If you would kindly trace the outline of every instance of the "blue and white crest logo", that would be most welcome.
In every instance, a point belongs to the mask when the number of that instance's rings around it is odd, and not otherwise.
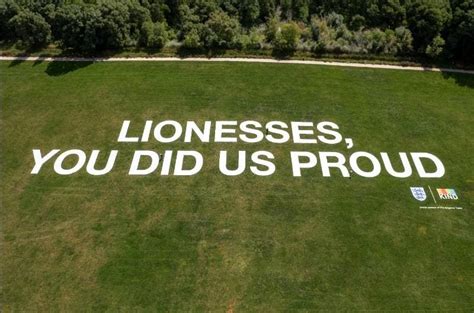
[[[423,201],[427,199],[427,196],[423,187],[410,187],[412,194],[416,200],[421,201]]]

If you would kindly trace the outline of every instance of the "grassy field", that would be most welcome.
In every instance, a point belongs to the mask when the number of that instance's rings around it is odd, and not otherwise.
[[[66,63],[0,62],[1,113],[1,228],[2,232],[1,275],[3,311],[168,311],[172,312],[403,311],[472,311],[474,307],[474,141],[474,76],[449,74],[274,64],[175,63]],[[118,132],[125,118],[138,126],[146,120],[233,120],[332,121],[340,125],[342,133],[354,139],[356,150],[393,153],[425,150],[438,156],[446,166],[446,175],[441,179],[397,178],[383,174],[375,178],[323,178],[318,168],[305,171],[303,177],[292,177],[288,158],[289,150],[346,150],[340,146],[255,144],[157,143],[117,144]],[[50,165],[37,175],[31,175],[34,149],[117,149],[130,159],[121,159],[111,173],[97,178],[83,172],[69,176],[57,176]],[[131,177],[126,173],[133,149],[165,150],[199,150],[207,159],[200,174],[190,177],[159,176]],[[276,156],[277,173],[267,178],[246,174],[229,178],[218,173],[217,151],[240,151],[271,150]],[[462,206],[463,210],[422,210],[408,187],[426,186],[455,188],[460,199],[442,204]]]

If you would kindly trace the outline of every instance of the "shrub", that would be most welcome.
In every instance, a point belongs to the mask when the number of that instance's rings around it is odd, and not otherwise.
[[[367,48],[368,52],[375,54],[384,52],[385,47],[386,43],[386,39],[385,34],[384,32],[377,28],[371,30],[365,31],[366,36],[367,40]]]
[[[328,33],[329,31],[329,27],[327,24],[325,19],[314,16],[311,20],[310,24],[312,36],[313,40],[319,41],[323,35]]]
[[[350,23],[350,27],[351,29],[356,31],[359,30],[365,26],[366,24],[365,18],[362,16],[357,14],[353,16]]]
[[[276,36],[276,34],[278,31],[280,22],[278,17],[274,16],[276,17],[272,17],[267,21],[265,33],[266,40],[269,42],[273,42]]]
[[[322,41],[316,41],[315,43],[314,41],[311,47],[311,51],[318,54],[323,53],[328,51],[327,47],[326,42]]]
[[[429,57],[434,58],[438,57],[443,51],[443,48],[445,44],[445,40],[440,36],[438,34],[433,40],[427,47],[425,52]]]
[[[186,48],[194,49],[202,47],[202,44],[199,32],[197,28],[192,28],[189,32],[185,34],[183,42],[183,46]]]
[[[329,17],[312,17],[311,24],[312,37],[316,42],[312,44],[312,51],[318,53],[326,52],[339,53],[361,53],[384,54],[394,55],[402,53],[407,53],[411,52],[413,39],[409,30],[404,27],[399,27],[395,30],[387,29],[384,31],[378,28],[366,29],[360,29],[356,31],[350,31],[343,22],[342,18],[336,14],[332,14],[330,19]]]
[[[238,42],[238,48],[243,49],[260,49],[263,45],[265,40],[265,36],[264,35],[259,29],[254,28],[250,30],[248,34],[244,34],[240,35]]]
[[[407,54],[411,52],[412,52],[413,48],[412,44],[413,42],[413,38],[411,33],[409,29],[402,26],[395,29],[395,35],[397,39],[397,52],[400,54]]]
[[[333,12],[329,14],[328,14],[326,18],[327,23],[330,27],[337,28],[338,28],[344,25],[344,19],[343,15]]]
[[[303,42],[309,41],[311,40],[313,35],[312,32],[311,28],[306,26],[304,23],[300,22],[297,24],[300,31],[300,37]]]
[[[296,23],[292,22],[287,23],[283,23],[279,28],[273,41],[273,45],[276,50],[285,51],[291,51],[295,50],[299,41],[301,35],[301,31]]]

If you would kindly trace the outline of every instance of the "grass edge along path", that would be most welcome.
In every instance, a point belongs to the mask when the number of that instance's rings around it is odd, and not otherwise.
[[[432,67],[393,65],[379,64],[348,62],[318,61],[308,60],[284,60],[260,58],[222,58],[218,57],[212,58],[190,57],[191,58],[168,57],[112,57],[108,58],[96,57],[46,57],[20,56],[14,57],[0,56],[0,61],[23,61],[46,62],[60,61],[61,62],[138,62],[149,61],[156,62],[179,61],[202,62],[235,62],[258,63],[292,64],[315,65],[321,65],[347,67],[380,69],[403,70],[419,71],[442,72],[466,74],[474,75],[474,70],[466,70],[450,68]]]

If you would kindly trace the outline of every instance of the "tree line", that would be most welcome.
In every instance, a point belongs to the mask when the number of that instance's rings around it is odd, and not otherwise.
[[[287,52],[298,50],[320,53],[374,54],[399,56],[412,55],[434,58],[443,58],[472,63],[474,56],[474,0],[469,0],[0,0],[0,42],[15,43],[25,48],[39,48],[54,43],[63,48],[85,53],[93,53],[101,50],[118,49],[129,47],[141,47],[159,49],[167,46],[191,49],[272,49],[276,51]]]

